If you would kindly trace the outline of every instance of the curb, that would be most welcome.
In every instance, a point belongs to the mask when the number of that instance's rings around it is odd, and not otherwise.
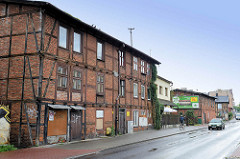
[[[125,145],[114,146],[110,148],[103,149],[92,153],[84,154],[78,156],[74,156],[66,159],[76,159],[80,157],[87,156],[98,153],[99,152],[103,151],[108,149],[109,150],[122,147],[132,145],[139,143],[141,143],[149,141],[163,138],[172,136],[180,134],[182,134],[195,131],[197,130],[206,129],[206,127],[201,127],[203,128],[196,128],[198,129],[184,131],[170,134],[169,135],[165,135],[161,136],[148,139],[140,141],[138,141],[130,143],[124,144]]]

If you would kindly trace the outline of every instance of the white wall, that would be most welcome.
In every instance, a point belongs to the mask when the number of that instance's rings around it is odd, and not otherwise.
[[[157,77],[156,82],[155,80],[155,84],[157,85],[157,98],[170,101],[170,83],[167,82]],[[162,88],[162,94],[159,93],[159,86],[163,87]],[[165,88],[167,88],[167,97],[165,94]]]

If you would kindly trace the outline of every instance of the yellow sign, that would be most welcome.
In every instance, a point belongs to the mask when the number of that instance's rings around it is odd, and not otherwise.
[[[2,105],[0,105],[0,110],[1,114],[0,118],[4,117],[9,123],[11,122],[10,118],[8,116],[10,113],[6,106]]]
[[[127,111],[127,117],[131,116],[130,115],[130,111]]]
[[[198,102],[198,98],[196,97],[191,97],[191,102]]]

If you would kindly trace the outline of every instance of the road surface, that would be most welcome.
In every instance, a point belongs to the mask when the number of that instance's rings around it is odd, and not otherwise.
[[[110,149],[102,151],[94,155],[82,157],[83,158],[93,158],[98,159],[102,158],[107,159],[153,159],[222,159],[230,156],[237,147],[240,142],[240,121],[234,120],[226,124],[225,130],[206,130],[208,129],[194,131],[163,138],[136,144]]]

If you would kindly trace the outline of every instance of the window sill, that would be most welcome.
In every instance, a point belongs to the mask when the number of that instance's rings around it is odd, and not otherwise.
[[[67,48],[61,47],[63,46],[58,46],[59,48],[64,50],[69,51],[69,49]]]
[[[77,93],[81,92],[81,89],[77,90],[79,89],[72,89],[72,92],[79,92]]]
[[[98,59],[97,57],[97,61],[104,62],[106,61],[103,59]]]
[[[142,75],[146,76],[146,73],[141,72]]]
[[[141,97],[142,100],[145,100],[145,98]]]
[[[133,98],[137,99],[139,98],[135,96]]]
[[[100,96],[104,96],[104,94],[98,93],[95,95]]]
[[[82,55],[84,53],[82,52],[73,51],[74,54],[77,54]]]
[[[63,87],[57,87],[57,90],[60,91],[67,91],[67,88]]]

